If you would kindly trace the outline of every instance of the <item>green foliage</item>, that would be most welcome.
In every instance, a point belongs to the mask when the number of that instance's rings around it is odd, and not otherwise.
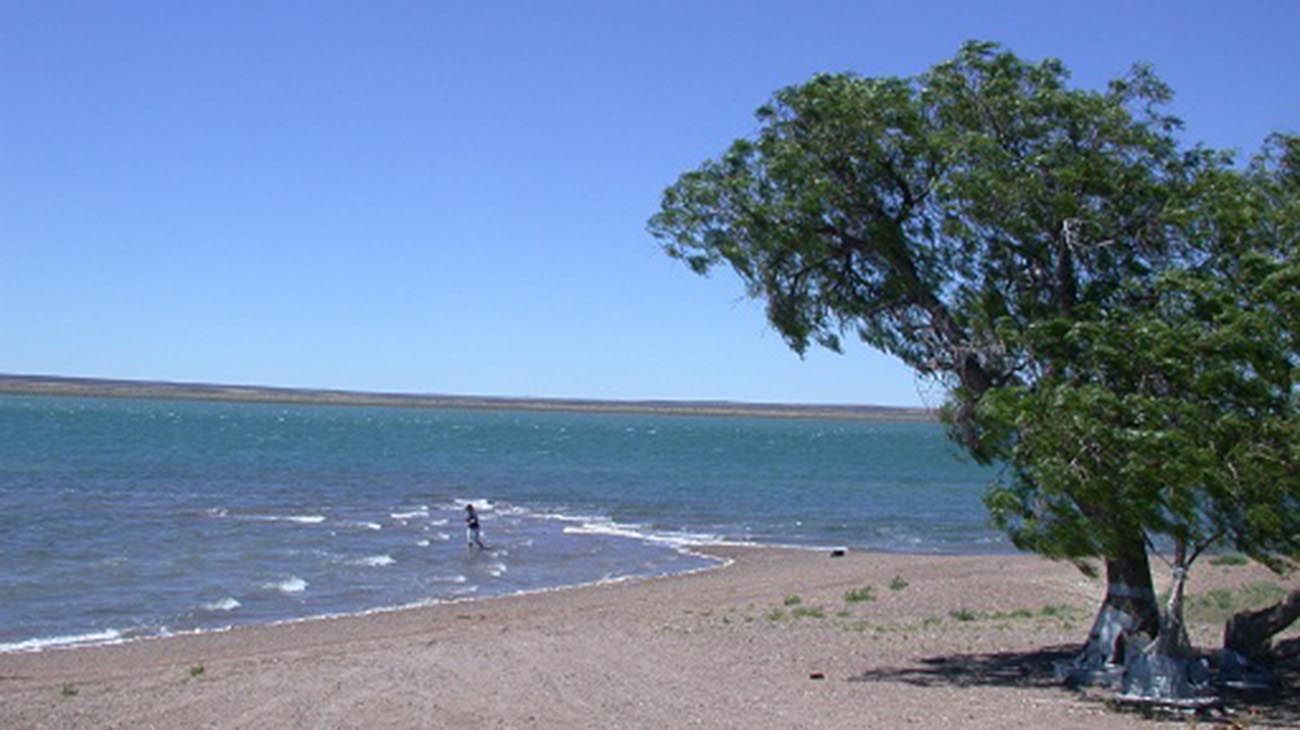
[[[197,678],[201,676],[205,673],[204,665],[200,664],[190,667],[189,672],[190,677]]]
[[[1072,364],[1029,385],[1004,388],[988,394],[980,403],[981,417],[1015,434],[1008,457],[1016,466],[985,499],[996,523],[1008,531],[1018,546],[1064,557],[1109,553],[1122,534],[1086,513],[1099,505],[1146,528],[1202,548],[1225,540],[1248,555],[1279,569],[1300,554],[1300,426],[1296,418],[1295,372],[1300,353],[1300,331],[1281,311],[1300,304],[1296,293],[1278,281],[1300,282],[1300,267],[1247,251],[1233,263],[1234,272],[1170,271],[1153,283],[1146,307],[1099,315],[1091,321],[1047,324],[1048,334],[1028,333],[1037,348]]]
[[[786,618],[785,612],[783,609],[774,607],[765,614],[765,618],[770,621],[775,622],[780,621]]]
[[[960,608],[949,612],[949,616],[958,621],[963,622],[968,622],[975,621],[979,616],[974,612],[964,608]]]
[[[796,594],[785,596],[783,602],[786,607],[798,605],[802,603],[802,598]]]
[[[825,613],[822,608],[815,606],[797,606],[792,612],[792,617],[797,618],[825,618]]]
[[[1275,583],[1269,582],[1255,582],[1234,590],[1224,589],[1215,589],[1187,597],[1185,610],[1188,620],[1207,624],[1220,625],[1233,615],[1242,611],[1256,610],[1275,603],[1283,598],[1287,593],[1285,589]]]
[[[62,685],[61,692],[61,696],[65,697],[72,697],[77,695],[80,691],[72,684],[66,683]]]
[[[889,589],[893,591],[900,591],[909,586],[909,582],[900,576],[895,576],[888,585]]]
[[[1243,566],[1249,564],[1249,559],[1245,556],[1238,553],[1225,553],[1227,554],[1218,555],[1210,559],[1211,564],[1217,566]]]
[[[872,586],[868,585],[861,588],[851,590],[842,595],[845,602],[852,603],[869,602],[874,601],[876,597]]]

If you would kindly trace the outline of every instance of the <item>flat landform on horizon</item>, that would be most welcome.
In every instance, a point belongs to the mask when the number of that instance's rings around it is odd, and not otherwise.
[[[138,398],[201,401],[486,410],[508,410],[713,416],[737,416],[783,418],[811,418],[905,422],[931,422],[937,420],[937,413],[931,409],[862,405],[785,404],[720,401],[620,400],[474,396],[431,394],[375,393],[357,391],[87,378],[54,376],[0,375],[0,394],[81,397]]]

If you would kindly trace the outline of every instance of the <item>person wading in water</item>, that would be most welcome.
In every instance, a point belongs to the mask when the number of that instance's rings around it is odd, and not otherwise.
[[[472,504],[467,504],[465,508],[466,510],[466,527],[467,547],[476,547],[482,550],[487,549],[481,539],[480,525],[478,516]]]

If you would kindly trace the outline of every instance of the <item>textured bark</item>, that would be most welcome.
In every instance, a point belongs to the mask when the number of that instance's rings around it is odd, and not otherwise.
[[[1078,655],[1066,665],[1058,667],[1058,675],[1070,685],[1092,684],[1119,685],[1132,642],[1144,647],[1159,632],[1159,615],[1145,546],[1138,540],[1122,555],[1106,560],[1107,593],[1098,611],[1086,643]]]
[[[1187,548],[1186,543],[1179,539],[1176,543],[1171,589],[1166,608],[1160,619],[1159,636],[1149,651],[1177,658],[1187,658],[1191,653],[1190,641],[1186,629],[1183,613],[1183,601],[1188,571]]]
[[[1272,606],[1260,610],[1237,613],[1225,623],[1224,647],[1254,660],[1264,660],[1270,658],[1270,646],[1272,637],[1292,624],[1300,617],[1300,588],[1296,588],[1282,600]]]
[[[1133,631],[1153,636],[1159,634],[1160,616],[1152,581],[1151,572],[1145,545],[1139,540],[1130,546],[1123,556],[1106,561],[1108,589],[1104,604],[1123,612],[1133,618]]]

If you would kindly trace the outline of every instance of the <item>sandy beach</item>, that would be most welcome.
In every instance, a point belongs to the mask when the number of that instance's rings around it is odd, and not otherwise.
[[[1051,662],[1069,655],[1083,638],[1104,587],[1070,566],[1027,556],[934,556],[858,553],[836,558],[825,552],[763,548],[709,548],[726,566],[696,573],[375,614],[59,651],[0,655],[0,728],[361,728],[366,727],[679,728],[1045,727],[1062,728],[1187,727],[1187,721],[1113,712],[1100,698],[1064,690],[1051,679]],[[1274,579],[1256,566],[1204,566],[1192,575],[1191,592]],[[1276,701],[1251,723],[1277,725],[1300,716]],[[1214,647],[1220,626],[1193,625],[1193,642]]]

